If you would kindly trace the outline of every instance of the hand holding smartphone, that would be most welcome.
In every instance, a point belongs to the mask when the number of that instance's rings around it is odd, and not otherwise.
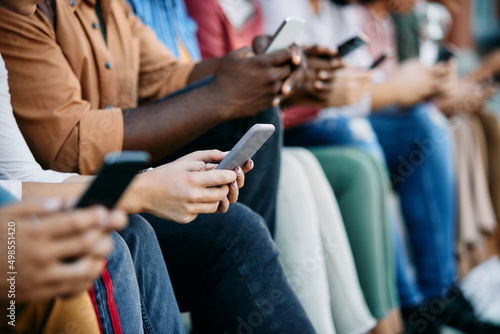
[[[270,53],[278,50],[290,48],[294,43],[297,37],[302,30],[306,22],[304,19],[299,18],[290,16],[285,18],[283,22],[273,36],[271,40],[265,49],[263,53]]]
[[[248,131],[238,142],[223,160],[219,164],[215,169],[233,170],[237,167],[242,167],[246,162],[252,158],[255,154],[273,134],[276,128],[271,124],[254,124]]]

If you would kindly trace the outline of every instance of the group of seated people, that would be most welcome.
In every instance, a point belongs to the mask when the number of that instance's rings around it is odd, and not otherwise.
[[[500,333],[500,326],[479,319],[459,285],[459,278],[497,250],[496,226],[500,213],[500,199],[495,162],[500,150],[500,127],[495,115],[483,111],[484,102],[495,92],[489,78],[500,72],[499,55],[487,59],[482,67],[465,79],[457,76],[454,60],[436,61],[439,47],[424,43],[415,9],[425,1],[400,0],[0,0],[0,272],[0,307],[7,313],[0,322],[0,333],[185,333],[182,313],[189,313],[191,333],[289,333],[352,334],[440,333],[445,326],[470,334]],[[93,180],[109,151],[147,151],[151,156],[150,168],[136,176],[114,210],[98,206],[74,210],[74,204]],[[275,133],[247,164],[230,171],[214,169],[247,131],[257,122],[275,125]],[[293,46],[269,53],[263,51],[286,16],[305,18],[306,25]],[[368,44],[340,58],[336,47],[362,33]],[[442,0],[452,16],[469,10],[458,0]],[[434,52],[436,57],[427,65],[420,55]],[[9,250],[15,225],[15,254]]]

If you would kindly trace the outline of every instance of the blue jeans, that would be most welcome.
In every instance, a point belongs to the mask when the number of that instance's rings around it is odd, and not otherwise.
[[[285,145],[319,146],[326,145],[344,145],[363,149],[386,161],[393,185],[399,192],[403,214],[409,234],[410,247],[413,254],[417,272],[416,281],[407,275],[409,265],[405,256],[397,255],[398,267],[398,283],[402,306],[411,306],[422,301],[422,298],[437,298],[454,282],[456,275],[453,252],[454,248],[455,192],[454,170],[452,164],[452,150],[449,132],[446,121],[426,104],[420,104],[406,110],[378,112],[367,119],[352,120],[342,116],[327,120],[320,120],[289,130],[285,134]],[[401,239],[395,245],[401,247]],[[405,250],[399,247],[398,253]]]
[[[113,283],[113,295],[120,320],[121,329],[124,334],[161,333],[185,333],[179,310],[168,274],[154,230],[145,219],[138,215],[130,216],[130,222],[128,227],[118,233],[113,231],[112,236],[115,247],[111,254],[107,257],[107,269]],[[113,333],[112,323],[107,304],[107,290],[101,277],[93,284],[103,333]]]
[[[143,215],[152,225],[157,234],[181,313],[191,311],[193,326],[193,333],[208,333],[212,334],[233,333],[263,333],[314,333],[314,330],[300,303],[289,285],[283,268],[278,256],[278,251],[262,218],[242,204],[232,204],[226,214],[202,215],[189,224],[183,225],[167,221],[148,215]]]

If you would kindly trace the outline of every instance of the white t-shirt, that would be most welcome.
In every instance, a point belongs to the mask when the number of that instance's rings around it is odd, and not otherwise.
[[[320,6],[318,13],[314,12],[310,0],[259,0],[263,12],[264,22],[264,29],[267,34],[272,35],[280,25],[285,17],[290,16],[296,16],[306,20],[306,25],[296,40],[297,44],[303,46],[319,45],[331,48],[335,48],[342,43],[355,36],[360,34],[358,15],[355,11],[353,6],[343,6],[337,5],[329,0],[323,0],[319,2]],[[318,116],[321,118],[329,118],[337,115],[362,116],[369,114],[371,106],[371,99],[368,95],[362,102],[351,105],[343,106],[339,108],[333,107],[322,110]],[[366,47],[362,47],[347,56],[344,60],[348,65],[365,68],[369,67],[374,60]]]
[[[22,187],[21,182],[32,182],[59,183],[71,176],[77,174],[55,172],[50,170],[43,170],[41,166],[37,163],[26,142],[22,134],[14,117],[10,99],[10,95],[8,85],[8,74],[3,59],[0,54],[0,181],[0,185],[20,199],[22,194]]]

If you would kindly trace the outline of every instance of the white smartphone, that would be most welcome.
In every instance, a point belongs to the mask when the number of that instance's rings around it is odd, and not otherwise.
[[[242,167],[262,146],[272,135],[275,131],[274,125],[270,124],[254,124],[238,142],[228,154],[215,169],[233,170],[237,167]]]
[[[297,17],[290,16],[285,18],[283,22],[278,29],[265,49],[264,53],[270,53],[279,50],[288,48],[293,45],[297,37],[302,30],[306,22],[305,20]]]

